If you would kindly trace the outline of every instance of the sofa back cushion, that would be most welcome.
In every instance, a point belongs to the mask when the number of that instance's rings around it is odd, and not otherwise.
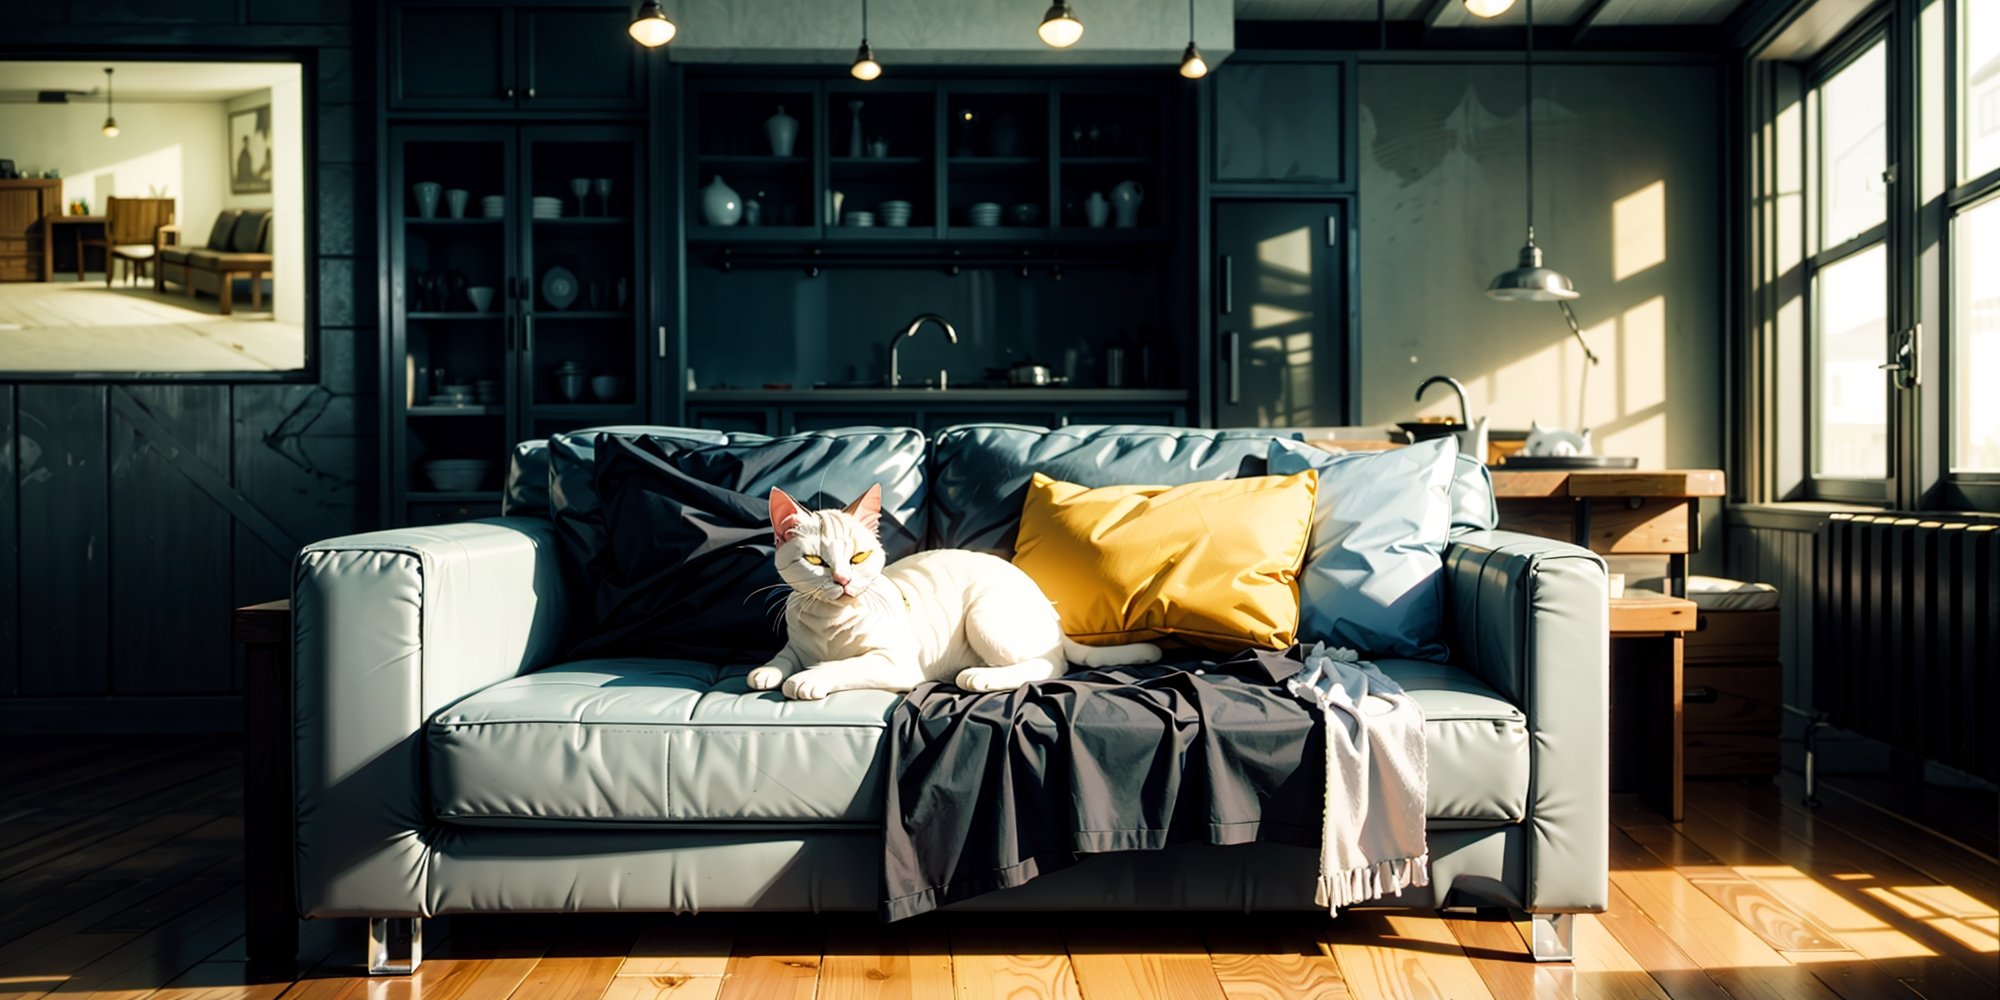
[[[780,582],[774,568],[766,494],[777,485],[812,507],[846,505],[877,483],[883,487],[881,530],[885,557],[892,560],[917,551],[926,532],[924,437],[913,429],[854,428],[716,444],[653,434],[600,433],[589,439],[593,462],[587,484],[575,467],[575,436],[558,435],[551,453],[558,541],[579,593],[592,594],[594,613],[582,626],[578,655],[654,655],[761,662],[782,643],[782,633],[772,628],[769,613],[782,591],[755,592]],[[577,517],[579,500],[591,516]]]
[[[1019,425],[983,423],[950,426],[936,433],[932,443],[931,481],[933,498],[930,547],[971,549],[1011,558],[1031,477],[1037,472],[1088,488],[1139,484],[1168,486],[1264,474],[1269,444],[1280,431],[1195,429],[1132,425],[1074,426],[1054,430]]]
[[[517,443],[512,450],[503,497],[503,514],[507,516],[551,516],[552,456],[559,449],[568,457],[562,468],[571,478],[570,492],[580,501],[595,473],[594,446],[599,435],[653,436],[694,444],[717,444],[730,442],[732,436],[723,432],[692,428],[646,425],[609,425],[563,433],[548,439],[533,439]],[[735,440],[767,440],[763,435],[734,435]]]
[[[249,209],[242,212],[235,221],[228,249],[233,252],[244,253],[255,253],[268,252],[268,241],[271,218],[270,209]]]
[[[1442,661],[1446,654],[1443,637],[1442,555],[1451,532],[1455,442],[1447,437],[1389,451],[1332,453],[1296,441],[1272,441],[1268,467],[1274,476],[1317,470],[1320,476],[1310,550],[1299,580],[1301,642],[1323,641],[1370,654]]]
[[[237,222],[243,213],[239,210],[223,210],[218,215],[205,245],[207,249],[225,252],[231,250],[233,236]]]

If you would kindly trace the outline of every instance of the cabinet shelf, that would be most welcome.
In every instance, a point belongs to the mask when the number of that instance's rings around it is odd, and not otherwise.
[[[577,216],[575,217],[540,218],[532,220],[535,226],[562,227],[614,226],[629,224],[633,220],[626,216]]]
[[[415,217],[405,218],[405,225],[414,229],[431,228],[484,227],[496,226],[504,222],[504,218],[490,218],[482,216],[461,218],[441,217],[427,218]]]
[[[538,403],[531,405],[532,415],[538,419],[558,419],[597,420],[626,417],[635,413],[640,408],[637,403]]]
[[[630,310],[566,310],[538,309],[527,314],[536,320],[563,319],[596,320],[623,320],[631,318]]]
[[[406,493],[410,503],[435,502],[441,503],[497,501],[502,498],[502,491],[498,489],[490,490],[461,491],[411,490]]]
[[[406,314],[407,318],[413,320],[456,321],[500,320],[504,318],[504,314],[497,312],[450,311],[413,311]]]
[[[444,418],[505,416],[506,406],[495,404],[480,405],[476,404],[461,405],[443,404],[417,404],[407,407],[406,413],[413,417],[435,417]]]

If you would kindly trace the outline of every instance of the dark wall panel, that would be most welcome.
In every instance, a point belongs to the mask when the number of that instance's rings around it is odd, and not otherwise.
[[[226,488],[231,444],[227,386],[135,386],[110,389],[110,537],[113,556],[110,593],[112,689],[119,695],[225,693],[232,687],[231,656],[225,624],[231,605],[230,513],[210,494],[219,487]]]
[[[89,695],[109,693],[108,638],[109,537],[107,504],[109,479],[106,457],[106,387],[25,385],[17,388],[18,518],[24,529],[19,545],[22,695]]]
[[[18,573],[14,571],[19,565],[17,546],[18,522],[16,504],[18,479],[15,468],[16,436],[14,432],[15,414],[15,393],[11,386],[0,385],[0,697],[16,694],[19,686]]]
[[[53,711],[78,713],[89,697],[201,696],[240,690],[240,669],[227,635],[230,607],[287,596],[290,559],[304,542],[371,528],[377,513],[374,161],[373,4],[345,0],[155,0],[100,3],[56,0],[9,12],[8,43],[106,57],[198,48],[206,53],[300,54],[314,79],[305,116],[314,123],[312,261],[317,367],[314,381],[302,383],[105,385],[82,382],[0,385],[0,722]]]

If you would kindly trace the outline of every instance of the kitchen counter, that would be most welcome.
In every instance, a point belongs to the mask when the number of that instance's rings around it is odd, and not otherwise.
[[[907,389],[853,388],[768,390],[762,389],[704,389],[687,392],[687,401],[692,404],[723,403],[772,405],[798,403],[827,404],[875,404],[892,403],[916,406],[934,406],[953,403],[978,404],[1003,403],[1186,403],[1189,391],[1176,389],[1027,387],[1019,388]]]

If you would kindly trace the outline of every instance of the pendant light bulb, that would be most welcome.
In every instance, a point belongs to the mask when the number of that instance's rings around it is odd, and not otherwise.
[[[628,33],[635,41],[649,48],[657,48],[670,42],[677,34],[677,26],[667,18],[657,0],[646,0],[628,27]]]
[[[114,112],[114,96],[112,86],[114,68],[106,67],[107,116],[101,128],[102,134],[108,138],[115,138],[120,134],[120,130],[116,122]]]
[[[857,51],[856,58],[850,69],[850,73],[855,79],[866,82],[876,80],[884,71],[875,58],[869,43],[864,39]]]
[[[1208,74],[1209,69],[1208,65],[1194,42],[1190,41],[1184,52],[1179,69],[1180,75],[1187,79],[1193,80],[1200,79]]]
[[[855,59],[850,68],[850,74],[856,79],[864,82],[876,80],[882,74],[882,67],[876,60],[871,46],[868,40],[868,0],[862,0],[862,35]]]
[[[1037,34],[1044,43],[1055,48],[1067,48],[1076,44],[1082,36],[1084,29],[1067,0],[1059,0],[1049,8],[1037,29]]]
[[[1463,0],[1463,4],[1466,10],[1473,15],[1482,18],[1494,18],[1511,9],[1514,4],[1515,0]]]

